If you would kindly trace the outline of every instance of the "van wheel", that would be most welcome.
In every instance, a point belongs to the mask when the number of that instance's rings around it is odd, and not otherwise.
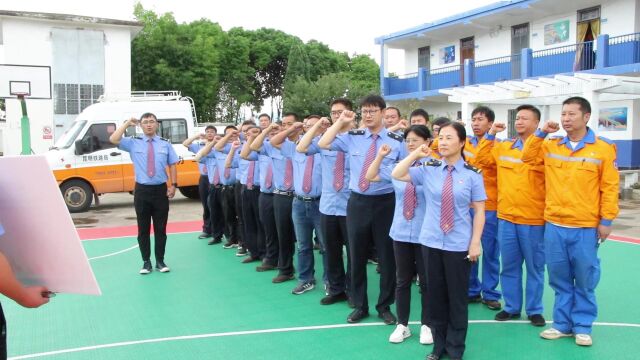
[[[200,198],[199,193],[198,186],[189,186],[187,187],[179,187],[179,190],[182,195],[190,199],[198,199]]]
[[[91,186],[84,181],[80,180],[72,180],[62,184],[60,188],[66,205],[70,213],[78,213],[87,211],[92,203],[93,193]]]

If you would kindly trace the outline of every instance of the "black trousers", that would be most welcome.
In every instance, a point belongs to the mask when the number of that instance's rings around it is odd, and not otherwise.
[[[235,199],[238,228],[240,230],[238,243],[240,247],[245,247],[244,240],[246,238],[244,226],[243,208],[242,195],[243,187],[240,182],[236,182],[234,186],[234,195]]]
[[[278,262],[279,248],[277,231],[275,219],[273,202],[274,196],[272,193],[267,193],[261,192],[259,198],[259,218],[263,229],[265,246],[266,250],[263,262],[269,265],[277,266]]]
[[[329,295],[337,295],[344,292],[349,293],[350,287],[350,268],[347,224],[347,220],[346,216],[339,216],[320,214],[320,226],[322,231],[325,235],[325,256],[327,256],[327,267],[326,272],[329,284],[328,291]],[[345,246],[347,250],[347,266],[345,271],[343,252]]]
[[[6,360],[7,358],[7,341],[6,343],[7,333],[6,320],[4,316],[3,310],[1,304],[0,305],[0,360]]]
[[[166,184],[154,185],[144,185],[136,183],[134,193],[134,205],[137,217],[138,233],[137,238],[143,261],[150,261],[150,233],[151,221],[153,220],[154,235],[155,243],[154,249],[156,261],[163,261],[164,259],[167,236],[166,230],[169,208],[169,200],[167,196],[167,188]]]
[[[223,216],[222,204],[221,187],[219,184],[218,186],[210,185],[210,189],[209,193],[208,202],[210,218],[210,222],[212,229],[212,236],[215,238],[220,238],[224,235],[229,235],[225,233],[224,214]]]
[[[237,214],[235,195],[235,185],[223,186],[220,190],[222,210],[225,230],[225,234],[229,243],[238,243],[241,231],[239,228]]]
[[[421,297],[421,325],[428,325],[426,313],[427,304],[426,301],[426,276],[422,250],[423,246],[419,244],[397,241],[393,241],[396,269],[396,276],[397,282],[395,294],[396,308],[398,319],[398,323],[407,327],[410,313],[411,291],[414,275],[418,274],[420,279]]]
[[[209,189],[210,185],[207,175],[201,175],[199,179],[199,183],[198,188],[199,194],[203,209],[203,225],[202,232],[206,234],[210,234],[212,233],[208,202]]]
[[[379,195],[363,195],[352,192],[347,205],[348,240],[351,259],[351,272],[352,300],[356,308],[368,311],[367,280],[366,268],[370,245],[372,238],[376,247],[380,269],[380,291],[376,308],[379,313],[389,311],[391,305],[394,301],[396,282],[396,271],[392,240],[389,236],[395,205],[394,193]]]
[[[292,205],[293,197],[284,195],[274,194],[274,198],[273,202],[274,206],[274,214],[279,246],[278,264],[279,274],[282,275],[294,275],[293,257],[295,246],[295,235],[292,217]]]
[[[471,264],[466,258],[468,251],[458,252],[441,250],[423,246],[423,254],[426,262],[427,284],[427,319],[434,338],[433,353],[440,356],[445,352],[452,358],[462,358],[465,348],[465,342],[468,326],[468,287]]]
[[[262,259],[266,252],[265,248],[264,235],[259,217],[259,198],[260,194],[259,187],[255,186],[251,189],[249,189],[245,186],[243,186],[242,195],[242,205],[245,239],[244,238],[245,246],[248,249],[250,257]]]

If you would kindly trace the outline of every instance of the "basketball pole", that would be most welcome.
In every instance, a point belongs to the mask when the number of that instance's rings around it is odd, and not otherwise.
[[[21,104],[22,113],[21,122],[22,147],[21,155],[31,155],[31,149],[30,128],[29,119],[27,113],[26,101],[25,100],[24,95],[18,95],[18,98]]]

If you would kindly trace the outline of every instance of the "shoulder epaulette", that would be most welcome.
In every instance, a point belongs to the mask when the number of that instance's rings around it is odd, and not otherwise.
[[[611,140],[605,137],[597,136],[597,139],[599,139],[606,143],[610,145],[614,145],[615,143]]]
[[[422,164],[425,166],[432,166],[437,167],[441,165],[442,163],[442,161],[435,159],[430,159]]]
[[[464,166],[465,168],[470,170],[476,173],[481,174],[482,172],[482,170],[467,163],[465,163]]]
[[[351,135],[363,135],[365,134],[365,130],[361,129],[353,129],[355,130],[350,130],[348,133]]]
[[[135,136],[135,135],[131,137],[134,139],[140,139],[141,141],[142,137],[140,136]]]
[[[170,142],[170,140],[165,138],[160,137],[162,138],[159,139],[166,141],[166,142]]]
[[[404,140],[403,136],[393,132],[388,132],[388,137],[392,138],[393,139],[402,142]]]

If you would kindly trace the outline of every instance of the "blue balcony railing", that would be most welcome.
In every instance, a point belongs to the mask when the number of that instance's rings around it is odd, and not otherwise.
[[[600,35],[596,41],[579,43],[542,50],[534,51],[530,49],[524,49],[518,54],[474,62],[470,60],[463,65],[457,65],[434,69],[419,69],[418,73],[408,74],[400,77],[384,78],[384,95],[392,95],[427,91],[455,87],[464,85],[488,83],[533,77],[537,77],[591,70],[603,69],[608,67],[635,64],[640,63],[640,32],[608,38],[608,35]]]
[[[521,54],[517,54],[508,56],[491,59],[475,62],[473,67],[475,83],[486,83],[509,80],[520,78],[521,58]]]
[[[640,62],[640,33],[636,33],[609,38],[608,45],[609,43],[608,66],[616,66],[636,63]]]
[[[460,86],[462,83],[462,69],[461,65],[453,65],[455,66],[450,66],[436,69],[432,69],[426,72],[426,80],[424,83],[426,86],[426,90],[446,88]]]

